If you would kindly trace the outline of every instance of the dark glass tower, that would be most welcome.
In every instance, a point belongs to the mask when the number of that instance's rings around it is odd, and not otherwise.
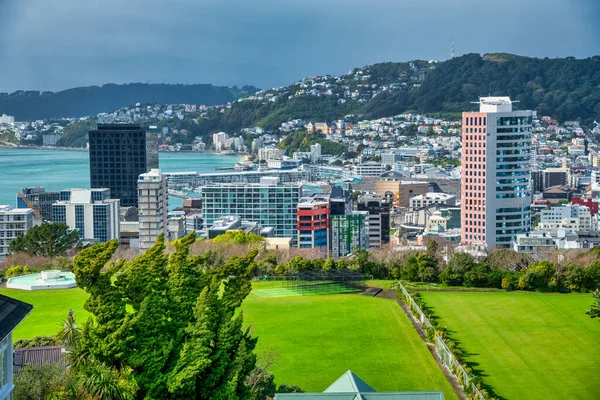
[[[138,206],[137,183],[139,175],[147,172],[153,168],[158,168],[158,144],[155,132],[147,131],[138,124],[129,124],[116,123],[112,124],[98,124],[97,129],[89,132],[90,183],[92,188],[110,188],[111,198],[120,199],[121,207]]]

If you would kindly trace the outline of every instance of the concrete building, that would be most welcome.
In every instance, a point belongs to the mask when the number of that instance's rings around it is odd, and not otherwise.
[[[13,126],[15,122],[15,120],[14,116],[10,116],[5,114],[2,114],[0,117],[0,125],[4,124]]]
[[[303,248],[316,248],[327,249],[329,244],[329,230],[330,226],[329,200],[327,196],[316,196],[300,198],[297,208],[298,247]]]
[[[539,255],[547,255],[557,248],[555,243],[553,237],[546,233],[542,232],[531,232],[523,234],[517,234],[512,243],[512,247],[515,252]]]
[[[517,234],[529,232],[531,225],[530,207],[531,203],[531,184],[530,180],[532,111],[513,111],[510,97],[480,97],[480,112],[464,112],[462,116],[462,198],[461,205],[462,233],[461,240],[463,244],[481,244],[489,248],[509,248]]]
[[[262,226],[273,227],[275,237],[291,237],[294,246],[297,242],[297,207],[302,191],[302,183],[290,183],[284,184],[280,183],[278,178],[272,177],[262,177],[259,184],[210,184],[202,188],[202,209],[204,221],[207,226],[212,225],[220,216],[235,215],[244,220],[256,222]]]
[[[3,259],[9,252],[10,243],[17,237],[26,234],[29,229],[36,225],[40,224],[41,220],[35,218],[34,212],[28,208],[13,208],[8,205],[0,205],[0,259]]]
[[[103,242],[120,238],[120,200],[110,198],[110,190],[106,188],[102,189],[68,189],[60,192],[60,200],[54,203],[52,207],[53,222],[67,224],[70,229],[77,230],[82,241],[89,242]]]
[[[50,134],[44,134],[42,137],[42,142],[43,146],[56,146],[58,142],[61,138],[61,135],[54,133]]]
[[[165,235],[165,240],[168,240],[168,190],[167,179],[165,175],[161,173],[160,169],[152,169],[149,173],[140,174],[137,182],[138,186],[138,206],[139,228],[139,246],[141,251],[152,247],[160,234]]]
[[[587,206],[577,205],[565,205],[542,210],[541,212],[539,224],[537,228],[539,230],[547,230],[564,229],[570,232],[574,232],[581,231],[585,232],[595,230],[597,226],[595,224],[589,208]]]
[[[44,187],[39,187],[32,187],[22,188],[21,192],[17,194],[16,198],[17,202],[17,208],[31,208],[36,214],[36,210],[44,221],[53,222],[52,213],[52,206],[55,202],[60,200],[60,192],[56,191],[52,192],[47,192]]]
[[[273,147],[266,147],[259,149],[258,154],[259,160],[263,161],[276,160],[280,160],[285,154],[285,150]]]
[[[368,225],[369,247],[380,247],[388,243],[390,239],[390,204],[385,197],[378,195],[362,195],[358,197],[358,211],[364,211],[368,212]]]
[[[220,133],[213,134],[213,146],[216,151],[220,151],[226,148],[226,144],[229,138],[229,136],[224,132],[218,132]]]
[[[409,207],[412,209],[416,209],[427,206],[433,204],[440,204],[450,206],[456,206],[456,196],[444,193],[428,192],[429,193],[422,194],[415,196],[411,197],[409,201]]]
[[[92,188],[109,188],[112,197],[119,200],[122,207],[138,206],[137,182],[139,175],[147,172],[153,168],[158,168],[158,141],[156,132],[142,127],[138,124],[115,124],[98,124],[97,129],[89,132],[90,183]]]
[[[317,143],[310,146],[310,155],[311,163],[316,164],[319,160],[321,156],[322,149],[321,144]]]
[[[370,161],[353,166],[353,170],[356,175],[364,177],[378,177],[386,171],[386,166],[381,163]]]

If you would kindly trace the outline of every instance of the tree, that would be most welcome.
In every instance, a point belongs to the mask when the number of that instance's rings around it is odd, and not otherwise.
[[[10,243],[9,249],[12,253],[19,252],[24,252],[33,256],[39,256],[52,257],[63,256],[70,250],[76,247],[79,243],[79,234],[76,230],[70,231],[68,225],[60,223],[49,223],[45,222],[40,225],[35,226],[28,230],[26,234],[18,237]]]
[[[164,238],[162,234],[151,249],[129,262],[121,261],[107,264],[118,246],[118,240],[97,244],[80,252],[73,262],[77,285],[90,294],[84,306],[92,315],[82,330],[80,338],[82,353],[88,353],[94,368],[100,368],[109,382],[111,377],[128,383],[128,375],[136,384],[136,398],[163,399],[224,399],[228,398],[249,399],[253,395],[245,380],[255,368],[256,358],[253,352],[257,339],[251,337],[248,329],[243,329],[243,312],[237,311],[245,297],[250,293],[253,264],[257,251],[252,251],[244,257],[232,257],[222,265],[213,265],[207,255],[189,256],[189,248],[196,236],[192,233],[174,244],[176,250],[170,255],[165,254]],[[92,380],[92,376],[82,367],[83,374]]]
[[[587,314],[592,318],[600,318],[600,290],[596,289],[592,294],[595,300],[593,304],[591,305],[590,310],[586,311]]]

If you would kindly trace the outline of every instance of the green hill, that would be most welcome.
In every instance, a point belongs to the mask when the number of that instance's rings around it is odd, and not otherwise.
[[[18,91],[10,94],[6,93],[0,93],[0,112],[15,116],[16,120],[23,121],[68,117],[79,117],[95,115],[102,112],[106,112],[137,103],[182,104],[199,104],[210,105],[225,104],[257,91],[255,87],[247,86],[240,88],[221,87],[205,84],[182,85],[133,83],[124,85],[110,84],[99,86],[80,87],[56,92]]]
[[[232,130],[257,125],[272,129],[278,128],[282,122],[297,118],[318,121],[340,119],[349,114],[357,114],[366,119],[395,115],[408,111],[423,113],[457,113],[474,108],[470,101],[475,101],[481,96],[508,96],[520,102],[517,106],[522,109],[535,109],[542,115],[549,115],[561,121],[578,119],[587,124],[600,117],[600,55],[585,59],[565,58],[560,59],[534,58],[499,53],[483,55],[469,54],[439,63],[416,61],[408,63],[383,63],[360,68],[340,77],[322,77],[318,83],[328,85],[331,92],[326,95],[319,86],[319,94],[302,93],[304,80],[286,87],[259,92],[263,99],[257,100],[254,96],[249,99],[237,102],[223,114],[213,116],[220,122],[212,124],[220,129]],[[278,97],[275,101],[265,99],[266,94]]]

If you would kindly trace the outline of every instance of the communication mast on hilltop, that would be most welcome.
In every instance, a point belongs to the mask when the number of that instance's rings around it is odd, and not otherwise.
[[[455,56],[455,42],[453,37],[452,42],[452,43],[450,59],[453,59]]]

